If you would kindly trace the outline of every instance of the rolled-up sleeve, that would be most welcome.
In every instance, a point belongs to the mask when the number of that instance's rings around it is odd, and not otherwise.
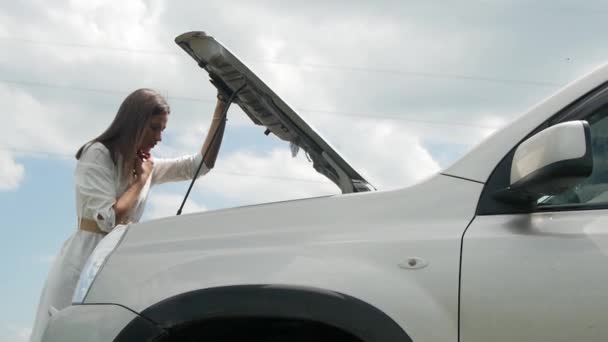
[[[116,191],[115,168],[108,151],[106,150],[91,148],[91,151],[87,151],[81,158],[78,164],[75,179],[79,204],[82,210],[81,212],[82,218],[91,219],[95,220],[101,230],[108,232],[112,230],[116,224],[116,215],[113,207],[116,202],[117,195]]]
[[[152,184],[159,184],[168,182],[188,180],[193,179],[202,160],[202,155],[200,153],[193,155],[185,156],[177,158],[162,158],[164,159],[156,158],[154,160],[154,166],[152,174]],[[200,171],[198,175],[199,177],[205,174],[209,171],[208,167],[203,163]]]

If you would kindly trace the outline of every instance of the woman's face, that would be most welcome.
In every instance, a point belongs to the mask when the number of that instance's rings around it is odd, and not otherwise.
[[[153,116],[149,120],[143,131],[142,142],[139,150],[149,153],[152,148],[159,142],[162,141],[162,133],[166,127],[168,120],[168,116],[167,112],[162,114]]]

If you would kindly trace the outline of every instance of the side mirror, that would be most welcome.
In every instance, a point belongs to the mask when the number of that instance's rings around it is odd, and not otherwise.
[[[530,203],[545,195],[556,195],[579,183],[591,175],[593,168],[593,161],[591,145],[591,137],[589,125],[586,121],[572,121],[558,124],[543,130],[526,140],[517,147],[513,158],[510,175],[510,187],[496,193],[497,198],[511,202]]]

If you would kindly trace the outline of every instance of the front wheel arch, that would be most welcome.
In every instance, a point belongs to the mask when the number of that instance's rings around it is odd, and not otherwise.
[[[191,324],[214,320],[248,318],[264,318],[304,322],[313,322],[335,328],[347,333],[365,342],[412,342],[411,338],[393,319],[377,308],[361,300],[341,293],[315,288],[278,285],[236,285],[203,289],[185,293],[168,298],[142,311],[141,316],[156,323],[160,327],[168,331]],[[114,342],[123,342],[120,336],[129,336],[136,327],[129,323]]]

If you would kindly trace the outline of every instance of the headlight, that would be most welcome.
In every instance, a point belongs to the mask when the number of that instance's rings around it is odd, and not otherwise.
[[[115,227],[112,231],[101,240],[92,253],[86,263],[80,275],[79,281],[74,293],[72,301],[73,304],[82,304],[96,276],[101,268],[104,264],[111,253],[119,244],[127,229],[128,225],[120,225]]]

